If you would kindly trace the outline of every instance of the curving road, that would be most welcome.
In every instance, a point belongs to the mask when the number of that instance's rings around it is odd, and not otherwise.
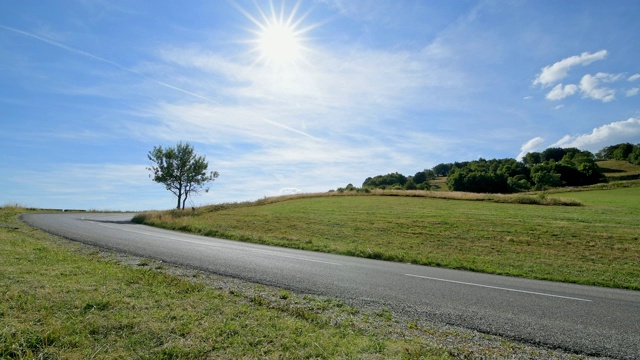
[[[117,214],[69,213],[63,214],[28,214],[21,216],[25,222],[54,234],[100,247],[189,266],[219,274],[302,292],[320,294],[343,299],[353,304],[367,304],[387,307],[415,318],[461,326],[522,341],[589,355],[640,360],[640,292],[523,279],[373,260],[266,246],[179,233],[131,223],[132,214]]]

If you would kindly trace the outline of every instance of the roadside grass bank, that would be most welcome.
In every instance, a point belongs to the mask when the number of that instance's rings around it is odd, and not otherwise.
[[[209,236],[309,250],[505,275],[600,286],[640,290],[640,201],[640,181],[607,185],[611,189],[560,193],[519,195],[512,198],[548,200],[553,197],[563,203],[582,206],[534,206],[525,201],[500,201],[509,196],[493,196],[485,200],[482,194],[424,192],[346,193],[312,194],[263,199],[252,203],[224,204],[200,208],[193,211],[171,211],[142,213],[133,220],[150,225]]]
[[[512,342],[500,337],[398,317],[386,309],[356,309],[336,300],[275,289],[174,266],[157,261],[118,254],[46,234],[19,221],[16,216],[28,210],[14,207],[0,208],[0,359],[206,359],[301,359],[308,358],[365,359],[542,358],[580,359],[584,357]]]

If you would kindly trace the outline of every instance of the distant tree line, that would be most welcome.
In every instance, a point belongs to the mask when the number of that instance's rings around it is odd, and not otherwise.
[[[393,189],[416,190],[416,189],[423,190],[429,190],[431,186],[428,181],[435,179],[436,176],[433,170],[426,169],[419,172],[412,176],[405,176],[399,173],[392,173],[385,175],[379,175],[374,177],[370,177],[365,180],[362,186],[364,188]]]
[[[533,190],[542,190],[553,187],[589,185],[608,181],[595,160],[624,160],[640,166],[640,146],[626,143],[606,147],[595,154],[575,148],[549,148],[541,152],[526,153],[521,162],[511,158],[486,160],[481,158],[475,161],[448,163],[441,163],[430,169],[426,169],[411,176],[406,176],[397,172],[367,178],[359,189],[350,184],[345,188],[338,189],[339,191],[368,190],[374,189],[429,190],[433,187],[431,182],[438,177],[447,177],[446,184],[449,190],[483,193],[510,193]]]
[[[463,164],[459,166],[454,165],[448,173],[447,185],[450,190],[489,193],[509,193],[532,190],[542,190],[553,187],[589,185],[607,181],[602,170],[596,163],[594,154],[588,151],[582,151],[576,148],[550,148],[542,152],[534,152],[526,154],[521,162],[514,159],[501,159],[487,160],[481,159]]]
[[[621,143],[623,144],[614,145],[606,147],[595,154],[597,159],[602,160],[618,160],[627,161],[632,164],[640,165],[640,144],[635,145],[628,143]]]

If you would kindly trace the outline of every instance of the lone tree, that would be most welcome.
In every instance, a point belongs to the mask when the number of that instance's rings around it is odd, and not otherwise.
[[[175,147],[168,147],[165,149],[161,146],[154,147],[154,149],[148,153],[148,159],[156,164],[146,168],[151,171],[150,177],[156,182],[164,184],[168,190],[177,196],[177,209],[184,209],[187,198],[192,194],[198,194],[202,189],[207,193],[209,189],[204,186],[209,182],[213,182],[220,174],[216,171],[207,172],[208,164],[204,156],[195,155],[194,148],[188,143],[179,142]]]

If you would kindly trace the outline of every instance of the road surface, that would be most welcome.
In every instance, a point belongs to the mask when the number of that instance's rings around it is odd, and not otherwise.
[[[640,360],[640,292],[524,279],[311,252],[245,243],[186,234],[131,223],[132,214],[59,213],[55,214],[26,214],[21,218],[31,225],[64,237],[105,248],[191,267],[219,274],[306,293],[318,294],[343,299],[352,304],[384,306],[414,318],[460,326],[521,341],[588,355]]]

